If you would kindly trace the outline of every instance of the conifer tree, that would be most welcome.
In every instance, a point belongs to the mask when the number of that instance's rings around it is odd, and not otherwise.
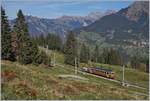
[[[14,60],[15,58],[12,53],[11,37],[11,34],[9,25],[7,17],[5,13],[5,11],[1,6],[1,39],[2,45],[1,43],[2,46],[1,51],[1,55],[2,59],[9,60]]]
[[[97,63],[98,62],[99,54],[99,48],[96,44],[93,55],[93,61]]]
[[[38,48],[36,44],[33,42],[32,41],[29,35],[28,28],[27,24],[26,24],[24,16],[21,10],[19,10],[17,14],[17,17],[16,22],[14,28],[14,33],[18,34],[17,35],[17,38],[16,39],[18,44],[17,45],[17,50],[16,48],[17,52],[16,50],[17,53],[19,62],[23,64],[28,64],[33,62],[35,56],[38,52]]]
[[[88,63],[89,56],[89,52],[88,47],[84,44],[82,44],[80,54],[80,62],[87,63]]]
[[[64,50],[65,56],[65,63],[67,64],[74,65],[75,63],[75,58],[77,58],[77,41],[73,32],[70,32],[67,36],[67,40],[66,41]]]
[[[91,60],[91,51],[89,46],[85,46],[87,47],[87,54],[88,60],[92,61]]]
[[[108,48],[104,48],[103,51],[102,56],[104,60],[105,65],[106,64],[109,64],[110,60],[110,56]]]
[[[114,49],[111,48],[111,49],[104,48],[102,56],[103,58],[104,63],[107,64],[120,65],[122,65],[122,58],[118,51]]]
[[[42,34],[40,35],[36,38],[36,42],[39,43],[37,44],[44,47],[45,43],[46,44],[44,35]]]
[[[149,73],[149,59],[147,59],[146,62],[146,72]]]
[[[59,35],[56,35],[56,42],[55,40],[56,48],[55,46],[56,50],[61,51],[62,49],[62,44],[63,46],[62,41]]]
[[[132,56],[131,59],[131,67],[135,69],[138,69],[139,67],[140,62],[138,57],[136,56]]]
[[[109,55],[110,60],[109,64],[117,65],[121,65],[122,63],[122,59],[118,51],[114,49],[111,49]]]
[[[48,43],[47,41],[48,45],[48,48],[54,50],[58,50],[59,52],[62,48],[62,42],[61,38],[57,35],[53,34],[48,34],[47,39]]]

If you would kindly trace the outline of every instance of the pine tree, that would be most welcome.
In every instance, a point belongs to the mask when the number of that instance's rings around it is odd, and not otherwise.
[[[99,48],[96,44],[93,55],[93,61],[97,63],[98,62],[99,54],[100,56],[99,52]]]
[[[105,63],[105,58],[103,53],[104,53],[104,50],[100,50],[103,52],[100,53],[99,54],[98,62],[101,63]]]
[[[70,32],[67,36],[67,40],[66,41],[64,50],[65,56],[65,63],[67,64],[74,65],[75,63],[75,58],[77,58],[77,41],[73,32]]]
[[[110,60],[109,56],[110,58],[110,56],[108,48],[104,48],[103,51],[102,55],[104,64],[109,64]]]
[[[43,34],[42,34],[37,37],[36,38],[36,42],[39,46],[43,46],[44,47],[45,42],[45,38]]]
[[[11,34],[9,25],[7,17],[3,8],[1,6],[1,38],[2,46],[1,53],[2,59],[9,60],[14,60],[15,58],[12,53],[11,37]]]
[[[135,69],[138,69],[139,67],[140,62],[137,56],[132,56],[131,59],[131,67]]]
[[[146,62],[146,72],[149,73],[149,59],[147,59]]]
[[[91,51],[89,46],[85,46],[87,47],[87,56],[88,60],[92,61],[91,60]]]
[[[14,28],[14,33],[18,34],[17,35],[17,39],[16,37],[17,43],[16,55],[18,55],[18,59],[20,63],[24,64],[28,64],[33,62],[35,56],[38,52],[38,48],[36,44],[35,43],[31,41],[31,39],[29,35],[28,28],[27,24],[25,23],[25,19],[23,14],[21,10],[19,10],[17,16],[16,22]]]
[[[63,47],[62,41],[59,35],[56,35],[56,43],[55,41],[56,47],[55,46],[56,50],[61,51],[62,49],[62,45]]]
[[[116,57],[117,54],[115,53],[117,52],[112,49],[110,49],[109,54],[109,58],[110,62],[109,60],[108,64],[116,64],[116,63],[117,55]]]
[[[16,34],[13,30],[11,37],[12,45],[12,52],[16,58],[17,58],[19,47],[18,49],[19,46],[18,45],[17,32]]]
[[[82,44],[80,52],[80,62],[87,63],[88,63],[89,56],[89,52],[88,47],[84,44]]]
[[[110,54],[109,58],[110,56],[110,63],[109,64],[117,65],[121,65],[122,63],[122,59],[118,51],[114,49],[111,49],[109,54]]]
[[[111,49],[104,48],[102,56],[103,58],[104,63],[107,64],[120,65],[122,65],[122,58],[118,51],[114,49],[111,48]]]
[[[62,47],[62,42],[61,38],[57,35],[53,34],[48,34],[47,39],[48,43],[48,47],[49,49],[61,51]]]

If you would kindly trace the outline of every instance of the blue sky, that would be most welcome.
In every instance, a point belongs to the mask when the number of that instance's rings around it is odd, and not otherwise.
[[[22,9],[24,15],[31,15],[39,17],[48,18],[56,18],[64,15],[77,16],[85,16],[89,14],[90,12],[101,11],[99,12],[104,12],[108,10],[119,10],[122,8],[124,8],[133,3],[133,1],[115,1],[110,0],[112,1],[104,0],[2,0],[2,4],[5,9],[9,19],[13,19],[16,18],[16,14],[18,10],[18,9]]]

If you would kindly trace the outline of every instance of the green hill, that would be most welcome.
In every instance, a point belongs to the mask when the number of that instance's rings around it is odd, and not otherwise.
[[[2,100],[7,99],[11,100],[22,99],[26,100],[27,99],[37,99],[42,100],[51,99],[55,100],[56,99],[67,99],[78,100],[85,99],[83,100],[98,99],[130,99],[134,99],[143,100],[148,99],[148,93],[147,95],[148,90],[130,87],[122,87],[121,84],[95,77],[90,75],[79,73],[76,75],[74,72],[74,67],[73,67],[69,65],[65,65],[63,62],[63,54],[61,54],[57,52],[55,52],[56,60],[56,62],[63,65],[64,66],[59,66],[57,65],[53,67],[47,67],[43,65],[37,66],[31,64],[29,65],[22,65],[17,62],[3,61],[2,62]],[[148,74],[139,71],[135,71],[131,69],[127,69],[127,75],[126,79],[129,80],[135,81],[144,85],[144,87],[148,87]],[[120,79],[121,72],[119,71],[118,67],[102,64],[95,64],[98,65],[103,65],[106,67],[113,68],[113,69],[116,73],[117,79]],[[51,54],[55,53],[51,51]]]

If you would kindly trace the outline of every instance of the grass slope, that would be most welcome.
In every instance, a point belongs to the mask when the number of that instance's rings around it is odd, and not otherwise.
[[[130,68],[125,68],[125,75],[124,73],[125,77],[125,82],[126,82],[140,86],[144,87],[148,89],[149,85],[149,77],[148,73],[142,72],[141,71]],[[116,76],[116,79],[120,81],[122,80],[122,67],[120,66],[116,66],[105,64],[96,64],[97,66],[101,66],[105,68],[110,69],[114,71]]]
[[[15,76],[13,77],[8,77],[12,75],[10,75],[6,76],[3,81],[2,84],[2,99],[4,100],[9,99],[13,100],[18,99],[46,99],[75,99],[104,99],[148,99],[148,97],[139,95],[135,96],[136,95],[132,92],[135,90],[129,90],[120,86],[116,84],[110,83],[104,80],[85,75],[79,74],[78,75],[85,77],[89,79],[90,80],[85,82],[85,81],[73,79],[61,78],[57,75],[64,74],[74,74],[74,70],[70,69],[67,68],[73,68],[67,66],[63,68],[58,66],[57,66],[53,68],[48,68],[44,66],[27,65],[25,66],[20,64],[16,62],[2,61],[2,73],[6,72],[10,72],[15,74]]]
[[[56,60],[57,63],[63,64],[64,67],[58,66],[52,67],[54,68],[49,68],[43,65],[37,66],[31,64],[29,65],[22,65],[17,62],[3,61],[2,62],[1,71],[2,69],[2,96],[1,96],[3,100],[7,100],[7,99],[11,100],[22,99],[26,100],[29,99],[48,100],[53,99],[51,100],[62,99],[83,100],[98,99],[96,100],[103,99],[101,100],[110,99],[134,99],[143,100],[148,99],[148,96],[137,94],[138,93],[147,93],[147,90],[144,90],[135,88],[127,87],[129,88],[123,87],[120,84],[109,81],[91,76],[90,75],[86,75],[79,73],[77,75],[84,78],[88,79],[87,81],[73,78],[61,78],[58,76],[63,75],[75,75],[74,72],[74,67],[73,67],[69,65],[65,65],[63,61],[64,59],[63,54],[61,54],[57,52],[55,52]],[[130,69],[126,69],[127,73],[126,79],[136,82],[141,83],[147,87],[148,87],[148,74],[142,72],[136,71],[134,74],[134,70]],[[115,79],[121,79],[121,74],[120,67],[113,66],[104,64],[95,64],[98,65],[103,65],[104,67],[113,69],[116,73],[117,78]],[[53,57],[53,52],[48,51],[51,56]]]

